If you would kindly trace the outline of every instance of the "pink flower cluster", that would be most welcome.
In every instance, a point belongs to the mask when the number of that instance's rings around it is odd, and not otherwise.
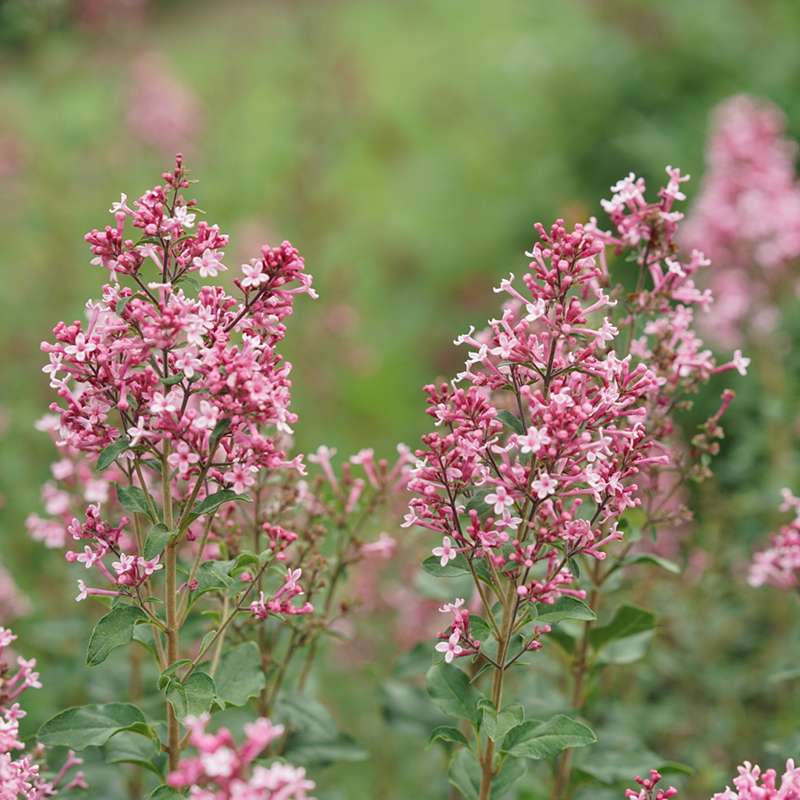
[[[288,571],[284,582],[268,599],[262,590],[259,594],[259,599],[250,604],[250,610],[257,619],[264,620],[271,614],[292,616],[309,614],[314,611],[313,605],[307,601],[298,606],[292,603],[293,598],[303,595],[304,591],[298,583],[303,572],[300,568]]]
[[[788,489],[784,489],[780,510],[785,512],[792,511],[795,515],[794,519],[773,535],[769,547],[755,555],[750,568],[748,580],[751,586],[758,587],[767,584],[783,589],[797,589],[800,585],[800,498],[795,497]]]
[[[197,278],[211,278],[228,269],[222,261],[228,238],[217,226],[197,219],[196,200],[186,200],[180,192],[190,185],[180,155],[174,169],[130,206],[125,195],[110,208],[115,224],[86,234],[95,263],[111,273],[100,301],[87,303],[88,322],[59,323],[54,330],[55,342],[41,345],[50,358],[44,369],[63,403],[51,405],[53,416],[44,426],[54,432],[63,456],[53,467],[54,478],[82,486],[85,501],[92,500],[84,522],[72,521],[66,526],[73,539],[84,542],[84,553],[70,553],[67,558],[97,569],[116,591],[130,592],[161,567],[157,558],[146,560],[138,553],[125,552],[138,546],[126,532],[127,517],[114,526],[100,519],[100,504],[112,502],[111,480],[127,484],[142,497],[162,481],[162,463],[169,472],[171,498],[183,504],[181,529],[191,526],[190,507],[222,488],[241,494],[254,486],[259,469],[303,469],[299,458],[288,460],[281,443],[297,418],[290,410],[290,366],[277,351],[297,293],[316,295],[299,253],[286,241],[278,247],[263,246],[260,256],[245,264],[235,284],[241,295],[234,298],[220,287],[205,285],[187,294]],[[47,484],[44,491],[45,507],[59,521],[32,516],[27,523],[33,535],[55,546],[63,544],[63,522],[70,517],[70,488]],[[127,238],[126,222],[139,232],[139,239]],[[119,283],[122,277],[134,284],[134,290]],[[160,515],[151,501],[153,519]],[[100,592],[82,589],[80,596]]]
[[[769,769],[763,772],[759,766],[746,762],[738,768],[738,776],[733,779],[734,790],[729,787],[723,792],[714,794],[711,800],[800,800],[800,768],[796,767],[793,759],[788,759],[785,770],[778,785],[778,775],[774,769]]]
[[[0,624],[6,623],[15,618],[23,616],[28,613],[30,606],[29,600],[19,589],[8,571],[0,563]]]
[[[27,688],[41,688],[35,659],[27,660],[17,656],[16,670],[12,670],[3,662],[7,651],[16,638],[8,629],[0,627],[0,800],[40,800],[56,796],[61,788],[67,790],[87,787],[83,775],[79,772],[68,778],[74,767],[83,763],[71,751],[57,774],[50,779],[42,775],[40,763],[43,752],[40,748],[17,757],[13,751],[24,751],[25,746],[19,737],[19,722],[26,714],[17,701]]]
[[[201,111],[198,99],[193,93],[175,74],[167,60],[158,52],[145,52],[136,59],[131,70],[126,107],[126,122],[133,135],[145,144],[168,154],[182,148],[191,150],[190,145],[195,142],[200,131]]]
[[[650,778],[643,778],[637,775],[634,780],[641,787],[639,790],[629,789],[625,790],[625,797],[629,800],[668,800],[678,794],[677,788],[671,787],[662,790],[656,786],[661,781],[662,776],[656,769],[650,771]]]
[[[786,137],[786,119],[779,108],[766,101],[740,94],[727,100],[715,110],[707,155],[707,170],[700,194],[685,227],[683,241],[690,247],[702,246],[718,266],[709,273],[709,283],[717,299],[709,318],[708,330],[723,344],[731,346],[741,341],[744,330],[759,336],[774,328],[780,295],[794,279],[793,264],[800,256],[800,186],[795,169],[798,145]]]
[[[314,789],[315,783],[308,779],[304,770],[279,761],[267,766],[252,764],[274,740],[283,734],[284,726],[272,724],[268,719],[262,718],[244,726],[245,742],[238,746],[227,728],[221,728],[215,733],[207,733],[208,715],[195,718],[191,717],[184,720],[189,732],[189,744],[197,750],[197,755],[182,760],[177,769],[168,776],[168,783],[172,788],[189,789],[192,800],[312,800],[308,792]]]
[[[747,360],[740,355],[719,367],[692,328],[692,305],[707,308],[711,294],[696,287],[693,276],[708,261],[696,250],[686,262],[677,257],[675,239],[681,214],[672,208],[687,177],[668,167],[668,181],[655,203],[646,201],[644,181],[631,175],[613,187],[614,197],[603,204],[615,227],[613,234],[600,231],[595,220],[568,230],[560,219],[548,230],[537,224],[538,240],[529,254],[530,266],[518,289],[513,275],[494,290],[509,296],[501,316],[479,334],[473,329],[455,341],[472,349],[454,385],[426,386],[429,413],[439,430],[425,435],[409,487],[414,494],[404,525],[418,525],[441,535],[441,545],[433,551],[443,567],[462,556],[474,575],[482,562],[487,574],[512,580],[520,603],[553,603],[561,596],[583,597],[568,563],[578,554],[604,560],[606,546],[623,537],[616,524],[626,510],[641,503],[641,485],[657,486],[656,473],[674,461],[666,442],[675,427],[670,413],[681,400],[714,373],[735,369],[746,372]],[[610,315],[629,293],[615,285],[609,295],[608,251],[629,254],[639,270],[639,285],[615,323]],[[474,642],[457,619],[442,635],[450,658],[475,652]],[[539,633],[533,633],[528,646],[535,648]]]

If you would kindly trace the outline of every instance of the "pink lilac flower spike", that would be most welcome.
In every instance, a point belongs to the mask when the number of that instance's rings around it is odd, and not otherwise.
[[[258,470],[304,470],[300,458],[288,459],[283,445],[297,417],[290,409],[291,366],[278,351],[297,294],[316,296],[300,255],[288,241],[277,247],[264,246],[235,282],[240,296],[231,295],[217,285],[196,285],[195,278],[213,278],[227,267],[221,262],[229,237],[200,217],[195,202],[181,194],[190,184],[180,155],[173,170],[162,175],[163,181],[132,202],[124,194],[110,206],[114,224],[89,232],[85,238],[94,256],[92,263],[109,273],[100,299],[86,303],[87,322],[59,323],[54,329],[54,341],[41,344],[50,359],[44,370],[60,400],[39,427],[50,433],[61,453],[42,492],[47,519],[32,514],[27,523],[31,535],[53,547],[63,547],[71,538],[81,546],[67,552],[67,559],[94,571],[96,588],[81,589],[79,597],[112,593],[135,596],[163,566],[158,555],[145,558],[130,514],[122,514],[120,506],[130,507],[130,493],[162,494],[161,464],[168,470],[172,497],[190,506],[223,489],[242,496],[255,485]],[[192,522],[184,512],[181,534]],[[149,502],[150,517],[158,516],[154,502]]]
[[[184,721],[189,733],[189,744],[197,750],[197,755],[184,758],[168,778],[168,785],[177,789],[189,789],[189,796],[195,800],[314,800],[308,793],[315,788],[314,782],[307,778],[304,770],[279,761],[267,766],[253,763],[272,742],[283,734],[284,726],[272,724],[268,719],[262,718],[244,726],[245,742],[238,746],[228,729],[222,728],[214,733],[207,732],[209,717],[205,715],[199,717],[189,717]]]
[[[800,254],[800,182],[796,173],[797,144],[787,137],[787,124],[783,111],[768,101],[739,94],[727,100],[714,111],[706,159],[707,167],[699,196],[691,211],[681,238],[688,249],[701,248],[717,265],[709,271],[708,283],[717,298],[709,313],[707,331],[724,346],[735,346],[741,342],[744,334],[758,339],[770,333],[778,320],[778,307],[786,287],[797,282],[795,267]]]
[[[660,789],[657,785],[661,780],[662,776],[656,769],[650,771],[650,778],[635,777],[635,781],[641,788],[638,790],[628,788],[625,792],[625,797],[629,800],[668,800],[678,794],[678,790],[674,787],[670,787],[665,789]]]
[[[795,590],[800,588],[800,499],[794,496],[788,489],[783,489],[783,500],[781,511],[793,511],[795,517],[771,537],[770,546],[764,550],[755,554],[749,571],[748,582],[755,587],[769,585],[782,589]]]
[[[724,791],[713,795],[712,800],[800,800],[800,768],[796,767],[794,760],[790,759],[786,762],[785,771],[778,782],[778,775],[774,769],[769,769],[763,772],[759,766],[746,761],[743,765],[738,767],[738,775],[733,780],[734,789],[729,787]]]
[[[19,722],[26,714],[17,701],[28,688],[41,688],[38,674],[35,670],[36,661],[17,657],[15,668],[6,663],[7,650],[17,637],[9,630],[0,626],[0,800],[42,800],[56,796],[63,790],[87,788],[83,774],[73,770],[83,762],[70,751],[60,769],[55,776],[50,777],[44,774],[42,762],[43,751],[41,747],[25,753],[25,746],[19,737]]]
[[[548,228],[536,223],[537,240],[530,251],[528,269],[518,281],[512,273],[493,290],[506,298],[499,315],[480,333],[473,327],[454,341],[468,350],[464,368],[451,383],[424,387],[434,430],[423,437],[409,484],[412,496],[404,525],[422,527],[436,535],[431,571],[444,569],[454,559],[471,572],[482,611],[495,638],[504,636],[492,609],[498,603],[513,626],[527,624],[523,648],[536,650],[547,628],[533,623],[539,607],[567,598],[583,600],[588,594],[576,577],[573,564],[586,561],[589,575],[602,575],[600,564],[623,536],[620,524],[627,510],[641,506],[648,527],[663,518],[662,505],[689,476],[706,477],[708,457],[716,452],[722,432],[719,422],[734,394],[726,390],[719,411],[707,421],[689,448],[677,446],[675,411],[689,407],[692,395],[716,373],[747,371],[748,359],[739,351],[720,365],[693,329],[695,314],[711,307],[712,294],[695,283],[698,272],[709,263],[700,252],[681,258],[677,238],[682,215],[675,205],[685,199],[683,188],[688,178],[675,168],[666,167],[667,180],[655,199],[647,199],[645,181],[631,174],[612,187],[613,196],[602,204],[612,228],[604,232],[595,219],[570,228],[560,219]],[[435,647],[449,661],[475,654],[468,617],[457,611]],[[616,270],[635,270],[636,292],[611,278],[611,258]],[[667,492],[655,490],[668,478]]]

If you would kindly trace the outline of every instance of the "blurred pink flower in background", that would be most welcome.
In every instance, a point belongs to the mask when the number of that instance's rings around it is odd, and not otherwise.
[[[157,52],[145,52],[134,61],[131,71],[126,106],[126,122],[131,133],[145,144],[168,155],[178,151],[191,151],[200,131],[201,110],[199,101],[188,87],[179,80],[164,57]]]
[[[778,320],[776,299],[796,284],[791,266],[800,256],[800,188],[795,169],[798,145],[786,136],[786,122],[783,112],[769,101],[738,94],[724,102],[714,112],[706,158],[707,168],[699,197],[685,223],[682,240],[685,247],[702,249],[715,265],[707,272],[715,300],[706,321],[708,330],[722,346],[731,347],[741,342],[747,330],[757,336],[770,332]]]
[[[5,624],[14,619],[26,615],[30,609],[30,603],[27,597],[21,592],[10,574],[2,564],[0,564],[0,624]]]

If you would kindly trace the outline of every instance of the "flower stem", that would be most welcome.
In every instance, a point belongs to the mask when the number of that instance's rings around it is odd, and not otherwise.
[[[502,695],[507,655],[516,616],[517,605],[516,598],[516,585],[510,582],[504,604],[503,625],[498,644],[497,667],[495,668],[492,689],[492,701],[495,708],[499,711],[502,701]],[[494,775],[494,752],[495,744],[492,739],[488,739],[481,761],[482,773],[479,800],[489,800],[491,796],[491,786]]]
[[[173,535],[167,545],[165,552],[165,598],[167,637],[167,659],[169,666],[178,660],[179,628],[177,608],[177,543]],[[179,724],[171,703],[167,699],[166,704],[167,728],[167,750],[170,771],[177,769],[180,756],[180,747]],[[162,460],[162,495],[164,523],[168,530],[173,533],[173,525],[172,502],[168,459],[169,453],[169,442],[165,442]]]

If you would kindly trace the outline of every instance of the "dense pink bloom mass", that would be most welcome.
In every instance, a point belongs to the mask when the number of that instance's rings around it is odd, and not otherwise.
[[[168,784],[175,788],[190,788],[189,796],[195,800],[313,800],[308,792],[316,786],[306,775],[305,770],[282,762],[275,762],[268,766],[252,764],[268,746],[285,732],[282,725],[274,725],[267,719],[262,718],[244,726],[245,743],[237,745],[228,729],[222,728],[214,733],[207,733],[208,715],[197,718],[187,718],[185,723],[189,731],[189,742],[197,751],[197,755],[181,760],[177,770],[169,775]]]
[[[287,242],[277,247],[264,246],[259,256],[243,266],[236,298],[219,286],[197,285],[194,276],[213,276],[226,268],[222,261],[228,237],[199,217],[193,200],[184,199],[181,191],[190,186],[180,155],[174,170],[163,174],[163,181],[129,205],[125,194],[110,208],[115,224],[85,235],[97,264],[111,275],[100,300],[87,302],[87,322],[60,323],[54,328],[55,341],[41,344],[50,361],[44,369],[61,400],[43,426],[52,432],[63,458],[52,467],[56,483],[45,486],[45,507],[54,519],[29,518],[30,533],[56,547],[64,544],[63,522],[81,549],[68,552],[67,559],[95,569],[110,588],[92,588],[81,582],[78,600],[93,594],[130,594],[163,568],[158,554],[146,559],[130,529],[132,509],[155,519],[160,516],[150,495],[164,480],[181,509],[175,528],[192,540],[193,508],[219,490],[229,490],[226,501],[251,489],[261,468],[303,471],[300,458],[288,459],[283,446],[296,417],[290,408],[290,366],[276,350],[285,333],[284,320],[292,313],[295,294],[316,296],[298,251]],[[79,518],[73,518],[67,482],[82,489],[87,506]],[[140,233],[137,240],[126,237],[127,222]],[[123,515],[113,502],[117,500],[129,513]]]
[[[795,497],[788,489],[783,489],[784,502],[780,505],[782,511],[793,511],[795,518],[773,535],[769,547],[755,555],[750,570],[748,579],[750,584],[756,587],[768,584],[783,589],[797,589],[800,584],[800,498]]]
[[[796,281],[791,268],[800,256],[800,186],[795,169],[797,145],[786,136],[786,120],[781,110],[767,101],[740,95],[723,102],[715,112],[707,155],[707,170],[700,194],[687,221],[682,238],[689,247],[702,247],[716,265],[709,273],[709,283],[716,297],[707,328],[718,341],[730,346],[737,344],[746,330],[757,335],[770,331],[778,319],[777,306],[783,293]]]
[[[435,531],[441,544],[432,550],[442,567],[460,557],[474,574],[494,575],[513,581],[519,604],[552,604],[561,596],[583,597],[569,563],[577,555],[604,560],[606,546],[623,537],[618,522],[626,510],[639,505],[663,468],[679,471],[667,441],[675,429],[671,411],[715,372],[746,369],[748,360],[740,355],[719,367],[693,329],[693,306],[703,310],[711,304],[711,294],[696,287],[693,275],[709,261],[697,250],[685,261],[677,257],[676,235],[682,215],[673,208],[686,178],[677,169],[667,168],[668,180],[654,203],[646,200],[644,181],[631,175],[614,185],[612,199],[603,203],[615,230],[602,232],[595,221],[568,229],[560,219],[548,229],[536,224],[539,239],[527,255],[532,260],[519,288],[512,275],[494,291],[508,296],[500,317],[479,333],[471,330],[455,341],[470,348],[465,368],[451,385],[427,386],[428,412],[439,430],[426,434],[409,487],[414,494],[405,523]],[[447,659],[475,654],[478,646],[468,630],[468,617],[457,608],[439,647]],[[608,252],[627,254],[639,269],[638,288],[634,295],[611,281],[607,264]],[[541,630],[531,632],[527,647],[535,650]],[[707,430],[714,438],[718,413]]]
[[[60,789],[86,788],[86,784],[82,773],[70,775],[75,767],[83,762],[72,753],[68,753],[66,760],[56,775],[48,777],[43,774],[41,766],[43,751],[39,749],[25,753],[25,746],[19,737],[19,722],[26,715],[17,701],[27,688],[41,688],[35,659],[16,658],[16,669],[5,663],[9,648],[16,638],[8,629],[0,627],[0,800],[40,800],[56,796]]]
[[[746,761],[738,769],[738,775],[732,781],[734,789],[727,787],[723,792],[715,793],[710,800],[800,800],[800,768],[796,767],[794,760],[788,759],[785,770],[779,781],[778,775],[773,768],[762,772],[759,766]],[[649,779],[644,779],[637,776],[634,780],[641,786],[640,790],[627,789],[625,793],[626,800],[667,800],[677,795],[678,791],[673,787],[663,790],[657,787],[662,775],[656,770],[651,770]]]
[[[712,800],[800,800],[800,768],[795,767],[794,761],[790,758],[786,763],[785,771],[779,782],[777,773],[773,768],[762,772],[759,766],[746,762],[738,768],[738,776],[733,779],[733,790],[729,787],[724,791],[714,795]]]

